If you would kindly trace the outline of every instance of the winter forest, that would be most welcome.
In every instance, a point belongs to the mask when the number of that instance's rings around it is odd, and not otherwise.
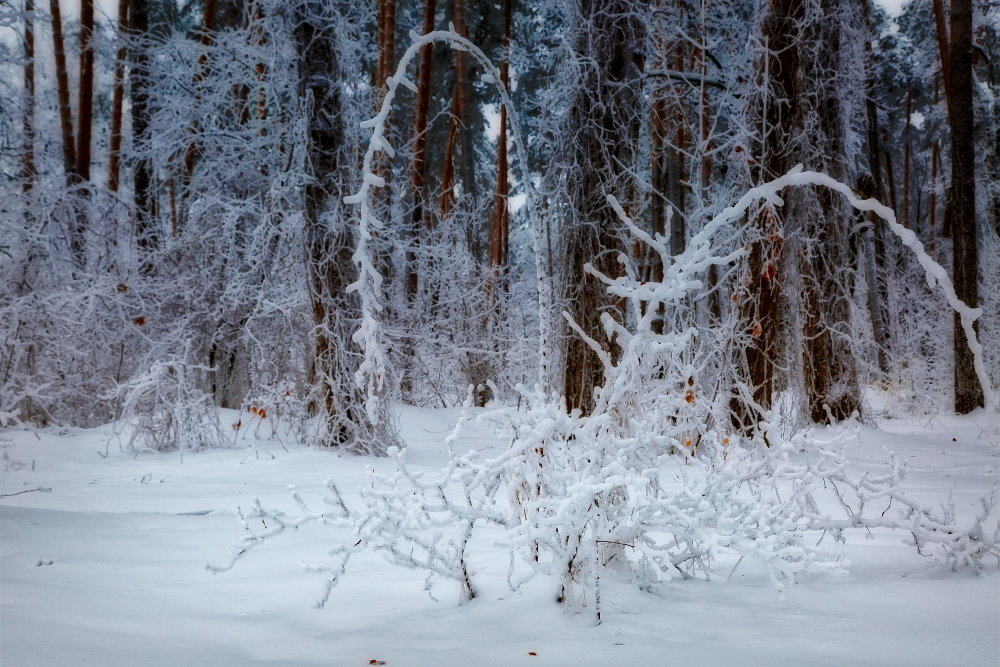
[[[1000,659],[1000,467],[1000,2],[983,0],[0,0],[0,664],[613,664],[996,664]]]

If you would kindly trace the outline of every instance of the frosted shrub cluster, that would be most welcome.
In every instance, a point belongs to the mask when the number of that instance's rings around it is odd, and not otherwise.
[[[188,364],[180,358],[154,362],[147,372],[136,375],[119,389],[122,419],[117,424],[119,436],[127,441],[129,449],[136,452],[148,449],[153,451],[190,450],[225,446],[229,444],[219,423],[218,411],[210,396],[201,389],[205,382],[204,375],[212,370],[204,366]]]
[[[702,401],[692,379],[691,351],[708,331],[653,326],[658,314],[681,308],[705,289],[701,278],[710,266],[731,264],[745,251],[714,248],[712,236],[760,200],[780,207],[779,192],[788,185],[820,184],[842,192],[859,208],[873,209],[894,225],[890,212],[870,201],[858,201],[848,188],[822,175],[798,170],[753,190],[706,225],[684,253],[670,260],[663,237],[651,237],[635,227],[613,197],[608,201],[636,237],[665,259],[663,281],[641,281],[625,256],[620,257],[625,275],[615,278],[588,269],[629,306],[625,322],[604,315],[603,325],[614,352],[587,338],[603,363],[605,376],[592,414],[567,413],[562,397],[519,386],[521,408],[499,409],[479,417],[499,424],[505,447],[499,454],[457,453],[453,446],[468,416],[468,409],[448,440],[449,464],[432,480],[406,467],[405,450],[389,450],[397,471],[390,475],[371,474],[359,506],[351,508],[331,481],[326,510],[314,511],[296,494],[301,513],[293,518],[257,505],[242,519],[248,532],[227,568],[250,549],[289,527],[317,520],[352,528],[352,538],[331,551],[335,566],[308,566],[329,576],[324,601],[345,571],[352,552],[372,548],[389,562],[459,583],[462,601],[476,596],[474,536],[478,528],[493,525],[502,529],[509,554],[508,584],[513,592],[541,573],[556,580],[555,599],[574,608],[587,608],[601,621],[601,578],[609,574],[628,577],[646,591],[671,578],[711,577],[722,562],[760,561],[779,588],[808,572],[843,572],[845,531],[853,528],[898,530],[922,553],[949,567],[981,567],[984,556],[1000,554],[993,499],[983,499],[981,511],[966,525],[958,524],[953,507],[927,508],[909,500],[902,488],[903,465],[891,457],[883,473],[850,477],[843,448],[850,434],[843,430],[823,440],[803,432],[788,434],[773,414],[756,408],[759,420],[754,430],[737,429],[723,416],[728,406],[698,407]],[[955,301],[948,278],[902,230],[893,228],[916,253],[928,274]],[[976,315],[958,303],[955,307],[969,323]],[[966,329],[974,350],[977,344],[971,326]],[[257,534],[258,518],[269,530]],[[995,398],[986,382],[987,401]]]

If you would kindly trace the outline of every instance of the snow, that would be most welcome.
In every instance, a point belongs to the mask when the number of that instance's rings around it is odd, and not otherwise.
[[[240,440],[240,449],[163,454],[121,452],[110,427],[87,430],[1,430],[0,446],[9,458],[0,460],[0,657],[2,665],[364,665],[374,658],[390,665],[505,665],[710,664],[885,665],[1000,665],[1000,573],[991,566],[982,574],[944,571],[903,543],[903,534],[852,532],[849,537],[850,573],[846,576],[809,575],[779,596],[760,565],[723,563],[709,582],[674,580],[647,594],[624,581],[602,581],[604,624],[594,627],[589,614],[569,614],[553,601],[557,577],[539,577],[513,595],[506,591],[506,555],[486,530],[470,553],[480,596],[470,603],[458,606],[458,584],[441,580],[425,593],[423,573],[389,566],[372,553],[356,554],[325,609],[313,607],[323,590],[323,578],[304,572],[300,563],[325,563],[327,550],[349,535],[312,523],[255,549],[229,572],[212,576],[204,565],[226,563],[230,545],[243,535],[233,510],[258,498],[265,507],[295,510],[287,486],[294,485],[305,501],[319,503],[326,478],[334,478],[350,504],[367,478],[367,467],[390,474],[390,460],[344,456],[265,438]],[[887,449],[908,460],[907,493],[928,504],[954,499],[959,515],[973,516],[979,500],[1000,478],[997,416],[979,410],[972,415],[882,419],[876,428],[861,428],[848,453],[857,473],[883,466]],[[400,418],[410,466],[436,471],[447,462],[446,438],[459,411],[405,408]],[[487,423],[466,424],[455,449],[500,447]],[[236,412],[223,412],[226,429],[239,418]]]

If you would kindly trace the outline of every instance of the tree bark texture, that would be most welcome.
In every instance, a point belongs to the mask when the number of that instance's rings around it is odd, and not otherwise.
[[[787,172],[792,165],[787,132],[800,121],[799,84],[797,78],[800,66],[795,38],[804,15],[801,3],[796,0],[770,0],[762,25],[765,50],[757,65],[756,90],[770,90],[770,97],[751,100],[751,121],[757,125],[759,141],[749,147],[754,157],[752,177],[755,183],[761,183]],[[781,352],[778,342],[780,323],[780,297],[781,289],[779,271],[785,234],[782,220],[774,207],[766,207],[749,219],[751,239],[746,266],[745,291],[739,298],[740,315],[750,341],[745,351],[747,379],[753,402],[767,411],[773,404],[777,366]],[[757,417],[744,403],[736,401],[733,406],[733,416],[737,426],[746,429],[755,425]]]
[[[600,322],[601,313],[621,309],[621,303],[608,295],[602,283],[584,272],[586,262],[609,275],[614,275],[619,267],[616,258],[623,248],[618,221],[606,201],[606,194],[631,192],[628,170],[634,163],[636,145],[630,140],[637,132],[639,101],[637,96],[642,37],[642,27],[631,11],[633,3],[626,1],[583,0],[580,4],[575,48],[584,64],[572,103],[565,140],[571,147],[569,161],[574,171],[566,176],[574,182],[567,186],[567,220],[563,231],[561,264],[565,285],[564,300],[573,319],[588,336],[603,343],[605,337]],[[595,390],[603,380],[603,368],[597,356],[582,339],[575,335],[568,338],[565,356],[564,389],[568,408],[590,413],[595,405]]]
[[[80,57],[79,69],[78,118],[78,131],[76,153],[76,174],[83,181],[89,181],[92,143],[93,114],[94,72],[95,55],[92,42],[94,31],[94,0],[82,0],[81,10]]]
[[[61,14],[59,0],[50,0],[50,10],[51,16],[60,122],[65,173],[68,185],[76,182],[76,154],[69,84]]]
[[[948,214],[952,234],[953,266],[953,280],[957,297],[970,307],[979,306],[978,281],[978,242],[975,193],[975,154],[972,62],[973,56],[972,25],[972,0],[951,0],[950,31],[948,68],[951,76],[949,119],[952,143],[951,158],[951,183],[949,191]],[[974,367],[974,358],[967,345],[960,318],[956,313],[954,317],[955,387],[955,411],[960,414],[965,414],[983,405],[984,398]]]
[[[307,244],[308,284],[314,324],[314,354],[311,377],[314,390],[313,408],[326,420],[319,444],[381,454],[392,440],[379,434],[367,420],[364,409],[364,397],[354,381],[354,373],[359,362],[351,337],[359,317],[360,303],[356,294],[348,294],[347,288],[354,280],[356,270],[352,260],[356,240],[354,222],[349,213],[340,209],[340,200],[348,183],[348,172],[355,168],[347,158],[341,83],[345,75],[338,60],[337,35],[332,26],[344,19],[321,0],[311,0],[301,5],[294,32],[298,53],[299,95],[312,109],[308,117],[306,153],[310,179],[304,190],[305,239]]]

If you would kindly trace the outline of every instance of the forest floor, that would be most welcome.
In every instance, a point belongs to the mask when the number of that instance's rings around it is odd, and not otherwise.
[[[129,453],[104,429],[0,430],[0,663],[4,666],[129,665],[368,665],[373,659],[391,666],[429,665],[1000,665],[1000,574],[995,558],[983,573],[946,571],[904,543],[906,534],[856,531],[848,537],[849,575],[809,575],[780,595],[760,565],[721,563],[711,580],[674,580],[647,594],[624,582],[603,582],[604,623],[595,627],[589,613],[568,613],[553,601],[556,579],[538,577],[514,595],[506,594],[507,551],[485,539],[470,553],[480,596],[459,607],[457,585],[439,580],[426,592],[424,573],[390,566],[371,553],[356,556],[325,609],[314,608],[325,580],[302,569],[302,562],[325,563],[338,531],[312,523],[256,548],[228,572],[212,576],[205,563],[226,564],[232,545],[243,533],[233,510],[259,498],[265,507],[294,511],[287,485],[295,485],[307,503],[319,506],[326,478],[334,478],[350,503],[370,467],[389,473],[389,462],[338,455],[264,437],[239,443],[245,448],[180,454]],[[847,451],[854,471],[879,470],[889,449],[908,461],[906,493],[931,505],[953,499],[959,516],[970,516],[1000,478],[996,417],[979,412],[967,417],[946,416],[880,420],[877,428],[861,428]],[[459,411],[405,408],[401,420],[410,464],[435,471],[446,461],[444,441]],[[466,426],[459,447],[485,449],[500,446],[487,423]],[[222,417],[232,423],[239,415],[227,411]]]

